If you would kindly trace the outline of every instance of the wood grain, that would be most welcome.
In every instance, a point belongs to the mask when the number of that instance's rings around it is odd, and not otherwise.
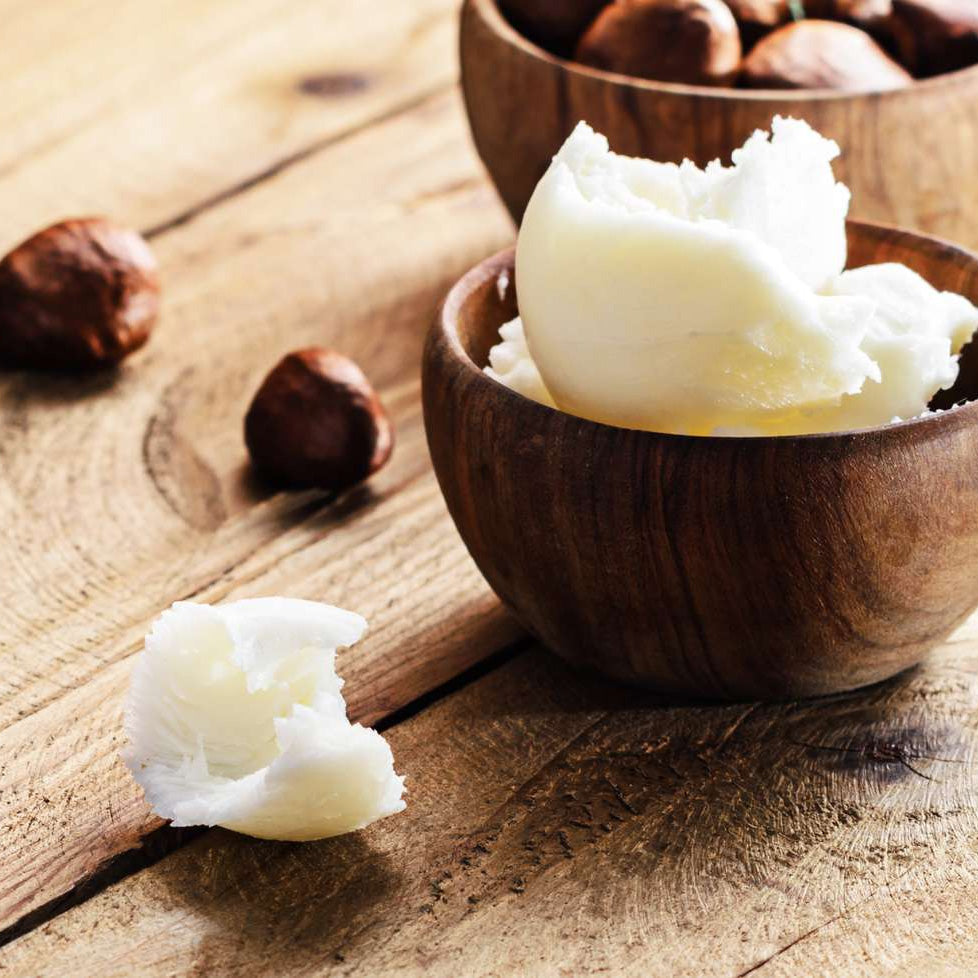
[[[0,377],[0,791],[0,929],[80,884],[158,825],[118,761],[119,710],[130,662],[150,618],[177,596],[213,600],[279,591],[354,605],[372,620],[369,636],[341,662],[353,716],[372,723],[519,636],[454,535],[424,453],[416,371],[423,333],[437,298],[459,273],[513,235],[472,157],[456,101],[427,97],[454,77],[454,0],[360,3],[260,0],[111,4],[104,0],[0,1],[5,46],[0,65],[2,250],[41,224],[71,212],[102,211],[153,232],[167,298],[160,333],[118,375],[87,379]],[[0,949],[0,975],[256,974],[625,975],[970,975],[976,951],[974,762],[978,621],[973,619],[927,668],[886,687],[815,704],[773,707],[675,707],[591,682],[535,651],[391,731],[398,768],[408,773],[409,811],[360,835],[311,846],[267,845],[216,831]],[[318,494],[272,495],[248,475],[241,438],[241,413],[263,374],[285,349],[326,341],[363,364],[399,426],[395,458],[369,485],[334,502]],[[928,175],[923,188],[935,213],[953,205]],[[921,160],[939,135],[923,127],[917,136]],[[554,90],[541,86],[537,108],[544,111]]]
[[[500,16],[494,0],[466,0],[462,11],[461,44],[462,79],[473,137],[506,205],[517,220],[555,152],[581,118],[609,137],[612,149],[620,153],[678,162],[687,157],[702,165],[717,157],[726,161],[756,128],[769,129],[773,115],[799,116],[840,145],[843,157],[835,163],[836,176],[853,190],[852,213],[857,218],[919,229],[972,246],[978,245],[978,67],[932,79],[895,91],[876,94],[753,92],[696,88],[631,79],[573,64],[550,55],[518,35]]]
[[[4,56],[0,65],[0,199],[4,200],[0,250],[5,250],[34,230],[63,217],[102,212],[144,230],[173,222],[335,138],[451,84],[456,74],[454,0],[385,0],[351,3],[341,0],[234,0],[172,0],[164,5],[78,0],[33,3],[13,1],[3,9]]]
[[[541,653],[527,655],[389,732],[399,769],[408,772],[408,810],[355,836],[305,846],[260,843],[216,831],[15,942],[0,953],[0,972],[9,975],[308,975],[545,976],[599,974],[712,978],[797,976],[966,975],[978,950],[978,911],[971,896],[978,867],[976,784],[978,633],[975,622],[931,664],[895,682],[829,700],[771,706],[674,706],[578,677]]]
[[[852,432],[791,437],[690,437],[612,427],[566,414],[520,396],[482,373],[488,347],[517,309],[516,289],[499,286],[515,279],[512,250],[482,263],[454,287],[433,325],[424,357],[423,382],[426,427],[434,467],[460,534],[489,583],[524,625],[553,651],[606,674],[662,691],[726,699],[768,699],[826,694],[878,681],[915,664],[978,607],[978,387],[974,384],[978,345],[971,344],[963,356],[962,381],[945,400],[970,399],[956,410],[905,423]],[[937,286],[978,300],[978,257],[932,238],[850,222],[852,265],[902,261]]]
[[[295,496],[274,496],[252,481],[243,447],[242,422],[249,398],[270,366],[291,348],[320,343],[334,346],[363,364],[381,394],[416,378],[426,320],[454,273],[511,233],[460,140],[456,99],[445,97],[334,148],[156,243],[166,289],[164,317],[151,343],[116,375],[84,379],[9,375],[0,387],[0,512],[9,537],[0,557],[0,598],[8,610],[0,632],[5,679],[0,695],[0,727],[48,702],[131,649],[146,621],[174,597],[196,593],[277,536],[297,505]],[[405,444],[373,488],[380,493],[425,470],[427,460],[417,442]],[[392,141],[412,144],[395,177],[383,160]],[[417,245],[409,256],[396,255],[396,245],[408,237]]]
[[[436,301],[465,264],[509,238],[512,230],[464,144],[458,100],[443,96],[332,147],[156,241],[168,296],[164,317],[150,345],[115,376],[88,380],[12,375],[0,383],[0,514],[8,543],[0,553],[0,649],[4,670],[0,704],[0,928],[63,892],[156,825],[117,759],[119,710],[129,663],[152,617],[176,598],[208,600],[275,592],[317,598],[360,609],[373,628],[344,669],[352,711],[369,722],[401,706],[517,637],[454,535],[429,469],[421,427],[417,373],[423,335]],[[366,486],[330,506],[321,494],[272,495],[252,480],[245,459],[241,427],[247,402],[266,370],[288,349],[317,343],[333,344],[365,365],[398,426],[399,442],[390,465]],[[389,172],[390,147],[398,147],[399,171]]]

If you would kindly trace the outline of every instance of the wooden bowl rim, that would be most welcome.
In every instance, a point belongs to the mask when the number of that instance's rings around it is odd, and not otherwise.
[[[741,100],[757,102],[770,101],[839,101],[862,98],[903,97],[920,89],[935,88],[969,75],[978,76],[978,64],[925,79],[915,79],[913,84],[894,89],[867,89],[856,92],[827,89],[745,89],[694,85],[656,81],[591,67],[553,54],[527,38],[511,25],[499,9],[497,0],[466,0],[467,4],[478,10],[483,19],[500,38],[526,55],[561,70],[587,78],[609,82],[635,89],[715,99],[720,101]]]
[[[775,440],[779,443],[897,437],[911,428],[921,435],[937,435],[937,429],[953,423],[957,426],[978,423],[978,399],[929,415],[867,428],[800,434],[744,436],[730,435],[688,435],[614,426],[565,412],[528,398],[489,376],[468,356],[458,332],[459,312],[474,291],[491,278],[497,278],[502,271],[509,273],[511,283],[515,284],[515,244],[483,260],[462,276],[450,289],[438,310],[432,328],[439,333],[447,350],[473,381],[495,390],[494,396],[503,400],[507,409],[532,414],[542,412],[558,415],[569,421],[597,431],[627,432],[636,437],[709,445],[742,445],[749,443],[756,445]],[[973,263],[978,263],[978,256],[964,249],[935,237],[876,222],[847,220],[847,228],[858,233],[887,232],[951,249]]]

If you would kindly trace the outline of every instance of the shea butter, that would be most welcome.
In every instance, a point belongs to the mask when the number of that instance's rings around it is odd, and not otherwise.
[[[527,396],[586,418],[620,426],[687,434],[795,434],[872,426],[921,414],[934,393],[957,378],[957,354],[978,326],[978,309],[962,297],[939,292],[907,267],[890,264],[845,271],[849,190],[835,180],[831,166],[839,148],[798,119],[774,118],[771,134],[757,131],[724,167],[718,160],[702,169],[687,161],[679,166],[612,154],[605,138],[580,122],[539,183],[526,210],[517,244],[516,275],[520,317],[501,329],[501,343],[490,352],[490,375]]]
[[[491,349],[489,355],[490,363],[486,370],[488,375],[528,398],[552,407],[555,405],[541,378],[538,370],[529,353],[521,320],[518,318],[503,325],[499,330],[500,342]]]
[[[272,597],[212,606],[178,601],[155,621],[135,666],[124,720],[130,743],[122,756],[155,812],[176,825],[218,825],[265,839],[312,840],[349,832],[403,809],[403,779],[394,773],[392,752],[381,734],[348,720],[334,661],[337,648],[354,645],[364,633],[367,623],[357,614],[312,601]]]

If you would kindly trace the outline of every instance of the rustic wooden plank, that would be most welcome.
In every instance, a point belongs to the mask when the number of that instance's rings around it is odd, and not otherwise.
[[[978,950],[978,909],[973,898],[978,857],[975,750],[978,745],[978,623],[974,621],[926,667],[882,686],[825,700],[764,706],[674,706],[573,674],[547,655],[528,653],[389,732],[399,769],[408,773],[408,809],[358,835],[310,845],[269,844],[215,831],[7,946],[0,963],[9,975],[299,974],[468,976],[604,974],[647,976],[966,974]]]
[[[479,256],[503,244],[512,231],[465,144],[456,96],[440,97],[321,153],[160,239],[157,246],[168,286],[166,315],[156,338],[115,377],[81,380],[15,375],[0,382],[0,518],[7,537],[0,555],[0,657],[4,672],[0,694],[0,928],[64,892],[156,825],[117,759],[120,702],[131,656],[152,617],[177,597],[211,600],[264,593],[290,593],[353,606],[368,616],[373,630],[345,664],[352,712],[370,722],[436,686],[519,635],[472,566],[448,519],[430,471],[420,418],[417,374],[421,342],[435,304],[450,280]],[[271,495],[251,480],[241,439],[241,421],[248,399],[265,371],[287,349],[318,342],[336,345],[362,362],[387,400],[400,434],[392,461],[371,483],[326,509],[321,494]],[[391,148],[397,147],[399,168],[390,172]]]
[[[518,627],[503,613],[453,532],[432,475],[426,473],[417,482],[363,509],[342,523],[333,512],[320,510],[280,541],[278,561],[248,560],[235,569],[236,586],[220,580],[198,596],[209,601],[273,593],[332,600],[359,609],[373,625],[365,640],[340,658],[351,716],[371,723],[411,701],[519,637]],[[0,928],[7,926],[91,876],[107,859],[139,844],[140,837],[160,825],[116,754],[122,745],[121,712],[130,663],[120,660],[40,711],[0,732],[0,853]]]
[[[0,247],[5,249],[36,228],[68,214],[106,212],[140,228],[160,224],[295,155],[450,83],[456,73],[454,0],[378,0],[367,4],[340,0],[237,0],[174,0],[165,4],[116,3],[111,0],[58,0],[54,2],[6,3],[2,12],[4,55],[0,62],[0,199],[4,200]]]
[[[7,536],[0,555],[0,601],[7,610],[0,627],[4,680],[0,692],[0,727],[35,710],[130,650],[146,620],[174,598],[199,592],[295,520],[296,496],[272,497],[250,478],[240,428],[248,400],[266,371],[286,350],[315,343],[334,345],[359,361],[381,391],[417,381],[420,346],[434,307],[452,277],[511,234],[462,137],[455,96],[438,99],[308,161],[157,243],[167,288],[165,317],[150,346],[115,375],[78,380],[21,374],[0,379],[0,520]],[[370,486],[381,493],[428,469],[420,437],[396,448],[393,464]],[[398,147],[401,168],[392,175],[387,161],[392,147]],[[409,396],[404,407],[413,417],[416,397]]]

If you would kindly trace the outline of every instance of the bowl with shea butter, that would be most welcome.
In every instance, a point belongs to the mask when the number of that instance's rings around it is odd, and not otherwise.
[[[803,118],[844,147],[840,176],[854,191],[854,217],[914,228],[978,247],[978,22],[978,5],[971,1],[911,0],[829,4],[828,0],[800,0],[809,20],[790,25],[790,4],[713,0],[682,0],[691,15],[688,32],[676,32],[669,21],[620,25],[615,33],[622,42],[649,43],[652,30],[664,35],[661,59],[588,58],[580,46],[591,22],[606,21],[609,13],[653,4],[653,0],[564,0],[464,0],[460,28],[461,79],[474,143],[508,209],[518,223],[536,184],[574,123],[583,118],[625,154],[679,162],[686,157],[702,165],[717,157],[725,159],[757,128],[766,128],[777,114]],[[703,26],[727,6],[740,22],[742,61],[721,42],[709,47],[724,63],[713,72],[696,70],[695,51],[712,36]],[[846,8],[854,19],[899,12],[901,24],[831,23],[832,6]],[[756,36],[742,29],[759,16],[758,29],[774,32],[755,45]],[[770,49],[774,34],[788,41],[777,54]],[[758,47],[767,52],[767,68],[760,71]],[[771,69],[780,64],[782,78],[773,78]],[[635,77],[644,67],[652,77]]]
[[[848,193],[831,175],[834,147],[803,123],[783,119],[744,149],[733,166],[683,167],[616,156],[600,134],[577,128],[542,179],[527,210],[516,248],[480,263],[452,288],[430,331],[422,366],[425,421],[434,466],[455,525],[490,585],[528,630],[561,656],[620,679],[666,692],[731,699],[817,695],[848,689],[890,677],[918,662],[978,606],[978,353],[969,341],[978,324],[978,259],[962,249],[919,234],[846,220]]]

